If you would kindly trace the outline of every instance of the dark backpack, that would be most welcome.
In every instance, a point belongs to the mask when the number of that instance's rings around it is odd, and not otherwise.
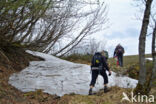
[[[123,48],[122,47],[118,47],[117,50],[117,54],[123,54]]]
[[[92,66],[94,67],[98,67],[102,66],[102,62],[103,64],[102,59],[102,55],[99,53],[95,53],[93,57]]]

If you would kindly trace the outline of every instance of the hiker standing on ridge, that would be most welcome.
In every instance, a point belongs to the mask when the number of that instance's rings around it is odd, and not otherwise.
[[[123,47],[119,44],[118,44],[115,49],[114,52],[114,57],[116,57],[116,55],[119,62],[119,64],[122,68],[123,66],[123,56],[124,52],[125,52]]]
[[[106,59],[100,52],[96,52],[98,53],[95,53],[92,59],[91,65],[92,77],[90,85],[89,94],[90,95],[92,95],[92,90],[96,82],[96,80],[99,74],[103,76],[102,77],[104,78],[104,91],[105,93],[109,91],[107,87],[108,81],[108,77],[106,73],[106,70],[109,71],[109,77],[111,74],[111,72],[108,66],[107,67]]]

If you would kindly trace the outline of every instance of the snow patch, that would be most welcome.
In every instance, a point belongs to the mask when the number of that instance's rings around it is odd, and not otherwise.
[[[31,61],[29,67],[25,68],[25,69],[18,73],[14,73],[14,74],[10,76],[9,81],[10,84],[20,90],[24,92],[34,91],[37,89],[41,89],[45,92],[51,94],[56,94],[59,96],[63,96],[64,94],[68,94],[73,93],[86,95],[88,94],[89,86],[91,79],[90,67],[89,65],[81,64],[74,63],[57,58],[51,55],[46,54],[38,52],[26,51],[29,53],[33,55],[41,57],[45,59],[45,61]],[[116,73],[112,72],[112,75],[107,78],[109,78],[109,82],[108,86],[117,86],[125,88],[135,88],[138,82],[137,80],[124,76],[116,76]],[[98,91],[99,89],[103,88],[103,79],[100,75],[97,80],[97,82],[95,86],[94,91]]]
[[[146,60],[153,61],[153,59],[151,58],[146,58]]]

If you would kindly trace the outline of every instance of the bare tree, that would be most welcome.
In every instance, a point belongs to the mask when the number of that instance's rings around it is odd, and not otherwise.
[[[104,50],[105,48],[106,43],[105,43],[102,41],[97,40],[94,38],[88,38],[82,41],[81,42],[81,43],[72,49],[69,53],[70,54],[76,54],[74,53],[79,54],[87,54],[94,55],[95,53],[96,52]]]
[[[4,0],[0,1],[0,6],[1,10],[0,11],[0,32],[3,39],[11,43],[13,42],[17,42],[21,43],[25,38],[31,35],[30,33],[38,20],[43,16],[45,12],[51,4],[53,2],[50,0],[42,0],[38,1],[38,0],[33,1],[29,0],[24,0],[20,1],[14,0]]]
[[[153,63],[153,67],[151,72],[152,74],[151,73],[150,83],[150,87],[149,85],[150,89],[153,85],[154,80],[156,77],[156,20],[154,20],[155,22],[155,26],[153,30],[152,39],[152,51]]]
[[[89,49],[90,47],[89,51],[90,49],[90,54],[92,54],[92,55],[96,52],[97,52],[100,47],[100,42],[98,42],[97,42],[94,38],[90,39]]]
[[[142,25],[142,26],[139,39],[139,62],[140,68],[139,77],[139,81],[136,89],[135,90],[136,94],[138,92],[142,94],[148,94],[148,91],[149,93],[147,86],[148,88],[146,81],[146,73],[147,75],[146,69],[145,62],[146,64],[145,57],[145,46],[146,36],[148,28],[150,18],[150,14],[152,2],[154,0],[149,0],[145,1],[146,5],[145,9],[144,14]]]
[[[86,21],[88,17],[87,16],[87,15],[90,16],[89,19],[89,21],[85,23],[83,20],[83,24],[85,24],[83,28],[81,26],[81,28],[77,36],[74,36],[74,39],[73,37],[69,43],[62,48],[56,52],[55,51],[54,55],[59,55],[59,53],[61,57],[62,56],[66,54],[70,51],[76,46],[86,37],[89,35],[93,34],[91,33],[95,33],[95,32],[100,30],[101,26],[102,25],[103,25],[107,22],[106,13],[106,8],[104,4],[102,4],[102,5],[95,9],[95,10],[88,13],[88,11],[85,15],[83,12],[83,15],[78,18],[82,17],[81,18],[85,16],[86,20],[85,18]],[[70,35],[71,37],[71,34]]]
[[[107,11],[105,3],[101,3],[97,0],[97,1],[88,0],[90,1],[78,0],[34,0],[36,1],[28,0],[19,1],[15,0],[11,0],[13,1],[0,1],[1,12],[0,13],[0,28],[1,36],[5,40],[10,43],[18,43],[23,45],[27,48],[33,50],[39,51],[47,53],[51,53],[54,55],[62,56],[66,54],[79,44],[84,38],[100,30],[106,24],[107,20]],[[60,47],[60,43],[62,44]],[[6,4],[4,5],[1,4]]]

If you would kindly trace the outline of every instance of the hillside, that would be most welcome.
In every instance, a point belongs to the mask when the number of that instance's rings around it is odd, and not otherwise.
[[[119,83],[116,79],[117,85],[118,86],[110,87],[111,91],[107,93],[103,93],[103,90],[99,91],[96,95],[91,96],[85,95],[88,90],[85,93],[82,89],[88,89],[89,87],[89,81],[90,79],[88,75],[90,71],[85,69],[89,69],[89,66],[82,64],[77,64],[63,60],[61,60],[57,58],[52,56],[39,53],[38,53],[34,56],[33,56],[20,50],[17,51],[22,53],[21,54],[14,52],[14,56],[12,59],[15,59],[19,61],[17,62],[28,63],[26,64],[18,64],[17,70],[16,71],[14,66],[14,70],[10,70],[8,74],[7,68],[3,69],[2,69],[5,65],[1,66],[2,72],[0,73],[1,77],[0,82],[0,95],[1,101],[0,99],[0,104],[11,104],[9,103],[18,104],[82,104],[96,104],[94,103],[101,104],[130,104],[132,103],[125,102],[121,102],[122,96],[123,91],[129,95],[130,95],[131,91],[132,91],[132,87],[128,88],[120,88],[123,85],[128,85],[124,82],[123,83]],[[68,94],[66,94],[61,97],[60,97],[56,95],[50,95],[46,93],[54,94],[53,85],[54,83],[50,77],[57,78],[55,79],[59,78],[60,81],[64,79],[70,81],[64,83],[63,91],[64,90],[68,92]],[[94,91],[96,91],[102,88],[102,83],[100,83],[102,79],[99,76],[98,80],[99,80],[97,84],[96,85],[98,89]],[[24,92],[22,92],[13,87],[9,84],[8,85],[8,81],[17,87],[17,88],[21,90],[22,86]],[[62,93],[62,84],[58,81],[54,82],[60,86],[55,88],[60,89]],[[80,76],[79,73],[80,72],[85,76],[80,78],[76,77],[76,80],[74,76]],[[60,74],[57,69],[63,69],[64,69],[64,67],[69,67],[65,70],[63,70]],[[55,70],[51,72],[45,69],[45,68],[49,68],[51,69],[55,68],[57,70]],[[117,77],[113,78],[113,75],[110,82],[111,83],[113,84],[113,79],[114,81]],[[77,94],[71,93],[69,92],[76,89]],[[33,86],[36,86],[38,90],[34,91]],[[65,77],[61,79],[59,75],[65,75]],[[27,66],[29,61],[34,61],[29,64],[29,67],[26,67]],[[120,78],[117,80],[124,80],[124,78],[119,76]],[[83,80],[77,80],[80,79],[86,79],[87,83]],[[42,87],[46,87],[47,90],[40,90],[44,88]],[[23,58],[28,61],[26,61],[22,60],[21,62],[20,58],[23,59]],[[67,75],[67,73],[71,73],[71,77]],[[78,94],[82,94],[81,91],[84,92],[83,96]],[[70,85],[72,85],[70,89],[70,91],[68,87]],[[14,60],[10,61],[14,64]],[[32,83],[28,83],[31,79]],[[36,57],[36,55],[41,57],[43,58]],[[11,81],[9,81],[9,77],[11,74],[10,80]],[[29,53],[34,54],[36,53],[29,52]],[[9,60],[12,58],[8,56]],[[30,71],[30,69],[34,69],[35,70]],[[16,74],[11,75],[13,74],[12,73],[16,72]],[[151,92],[154,93],[155,89]],[[49,79],[49,82],[45,81]],[[76,83],[80,82],[84,84]],[[32,80],[36,78],[37,80]],[[75,80],[75,82],[71,81]],[[79,70],[84,69],[81,71]],[[18,71],[23,70],[20,72]],[[43,59],[44,57],[45,61]],[[81,87],[83,88],[79,89]],[[40,78],[42,77],[43,79]],[[44,78],[46,77],[47,79]],[[20,83],[22,84],[17,84]],[[134,84],[133,82],[132,85]],[[85,85],[84,87],[82,86]],[[28,89],[25,88],[27,87]]]
[[[114,58],[110,58],[108,59],[108,63],[110,67],[111,70],[117,73],[127,75],[133,78],[138,79],[137,76],[138,78],[139,70],[139,56],[137,55],[127,55],[129,56],[124,56],[123,59],[123,66],[125,67],[120,67],[116,65],[116,60]],[[76,54],[72,54],[72,55],[61,58],[63,59],[77,63],[88,64],[89,66],[92,58],[92,55],[84,55]],[[149,68],[149,71],[152,67],[152,62],[149,60],[147,60],[147,64],[146,66],[148,70]],[[146,58],[151,58],[151,54],[146,54]]]
[[[37,57],[30,54],[26,53],[24,49],[21,48],[21,46],[15,44],[13,45],[9,45],[2,47],[2,45],[1,44],[0,51],[0,104],[39,104],[44,97],[52,99],[56,97],[55,96],[47,95],[49,94],[44,94],[39,90],[35,92],[29,93],[29,95],[20,91],[13,87],[9,84],[8,83],[9,78],[11,74],[16,73],[17,73],[23,69],[28,66],[30,61],[39,61],[43,60],[43,58]],[[39,94],[41,96],[35,96]]]
[[[66,56],[61,59],[63,59],[74,62],[79,63],[86,64],[90,64],[92,57],[92,55],[87,55],[75,54],[71,54],[73,55]],[[126,66],[130,64],[134,64],[139,63],[139,56],[137,55],[127,55],[129,56],[125,56],[123,57],[124,63],[123,62],[124,66]],[[115,59],[113,58],[109,58],[108,61],[111,65],[116,65]],[[146,54],[146,58],[147,58],[151,57],[151,54]]]

